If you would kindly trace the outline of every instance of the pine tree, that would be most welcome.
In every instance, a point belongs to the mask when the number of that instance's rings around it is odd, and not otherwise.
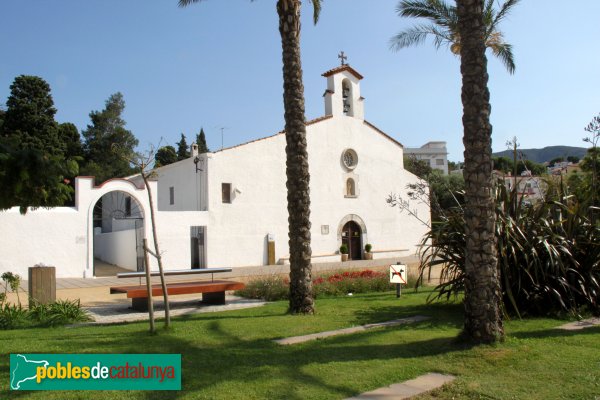
[[[125,102],[121,93],[117,92],[108,98],[104,111],[92,111],[89,115],[92,123],[82,132],[84,139],[84,150],[86,163],[83,169],[85,175],[94,175],[98,183],[103,182],[108,179],[126,176],[134,172],[124,156],[133,154],[138,142],[133,133],[125,128],[125,122],[121,116],[125,107]],[[112,148],[117,148],[124,154],[118,155]]]
[[[4,121],[2,131],[2,136],[11,137],[18,142],[21,149],[36,149],[52,155],[64,155],[66,144],[59,139],[58,125],[54,119],[56,112],[48,83],[40,77],[21,75],[15,79],[10,87],[11,93],[7,101],[7,110],[4,116]]]
[[[190,157],[190,152],[187,144],[185,135],[181,132],[181,139],[177,144],[177,161],[179,161]]]
[[[41,77],[23,75],[16,78],[11,86],[11,93],[8,99],[6,111],[1,113],[0,136],[0,210],[19,205],[21,213],[26,213],[28,207],[49,207],[62,205],[72,197],[73,189],[68,186],[66,178],[75,176],[78,172],[77,162],[65,159],[66,143],[59,133],[59,126],[54,119],[55,109],[49,86]]]
[[[202,127],[197,137],[196,142],[198,146],[198,150],[199,154],[201,154],[209,152],[209,150],[207,146],[205,134],[203,129]]]

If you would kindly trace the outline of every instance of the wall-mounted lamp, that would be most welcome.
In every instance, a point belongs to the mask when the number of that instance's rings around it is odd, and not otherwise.
[[[195,165],[196,170],[196,174],[199,171],[203,171],[203,169],[204,159],[199,157],[200,156],[196,156],[193,161]]]

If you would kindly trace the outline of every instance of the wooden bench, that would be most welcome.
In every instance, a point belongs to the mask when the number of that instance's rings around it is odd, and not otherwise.
[[[244,289],[245,284],[240,282],[221,280],[214,280],[214,274],[211,280],[188,282],[171,282],[166,284],[168,295],[172,295],[202,293],[202,302],[206,304],[225,304],[225,291]],[[147,285],[141,284],[135,285],[110,288],[110,294],[125,293],[127,297],[132,299],[132,309],[139,311],[147,311],[148,294]],[[232,268],[205,268],[207,269],[165,271],[164,275],[212,274],[222,272],[231,272]],[[145,272],[131,272],[116,275],[120,278],[141,277],[145,276]],[[162,286],[159,284],[152,284],[152,296],[163,296]],[[151,276],[158,276],[159,272],[152,272]]]

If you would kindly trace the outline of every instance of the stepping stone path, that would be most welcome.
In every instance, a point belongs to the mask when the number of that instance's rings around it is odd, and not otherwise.
[[[348,334],[365,331],[369,329],[376,328],[393,326],[416,322],[418,322],[429,319],[431,317],[417,315],[417,316],[410,317],[384,322],[364,325],[348,328],[331,331],[327,331],[308,335],[291,337],[282,339],[274,340],[277,343],[283,345],[290,345],[323,338],[340,335]]]
[[[590,318],[585,320],[577,321],[573,322],[562,325],[558,327],[560,329],[572,331],[573,330],[579,330],[595,326],[600,325],[600,318]]]
[[[447,383],[452,381],[456,378],[451,375],[447,375],[436,373],[428,373],[430,374],[423,375],[411,380],[406,381],[402,383],[392,385],[369,392],[364,393],[345,400],[394,400],[407,399],[413,396],[438,388]]]

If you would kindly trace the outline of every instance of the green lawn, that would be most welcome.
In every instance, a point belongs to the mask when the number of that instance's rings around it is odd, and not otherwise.
[[[383,386],[407,380],[428,372],[450,373],[458,377],[454,383],[422,398],[463,399],[600,399],[600,327],[573,332],[553,329],[566,322],[552,319],[515,320],[506,322],[507,340],[500,345],[469,348],[453,342],[462,324],[462,307],[456,304],[425,305],[426,293],[405,292],[399,301],[392,292],[317,300],[316,316],[290,316],[285,314],[286,302],[278,302],[259,308],[219,313],[202,314],[174,319],[174,329],[155,336],[148,335],[146,322],[121,325],[0,331],[0,348],[3,354],[0,360],[1,398],[63,399],[68,398],[213,399],[340,399]],[[9,368],[8,353],[182,353],[183,392],[8,392]],[[276,345],[273,339],[390,320],[418,314],[432,316],[431,320],[414,324],[387,328],[288,346]]]

